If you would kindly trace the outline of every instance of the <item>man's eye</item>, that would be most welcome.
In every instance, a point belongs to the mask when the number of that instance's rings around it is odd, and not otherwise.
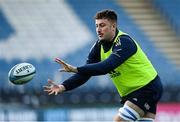
[[[101,24],[100,27],[102,27],[107,26],[105,24]]]

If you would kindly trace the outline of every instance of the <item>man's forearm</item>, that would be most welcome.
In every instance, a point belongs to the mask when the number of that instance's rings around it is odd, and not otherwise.
[[[78,73],[82,75],[91,75],[89,76],[103,75],[108,73],[113,70],[121,64],[122,62],[119,61],[119,57],[118,57],[115,55],[111,55],[107,60],[97,63],[87,64],[81,67],[77,67]]]
[[[65,91],[68,91],[76,88],[80,86],[86,82],[87,82],[90,77],[90,76],[75,74],[69,78],[62,83],[62,84],[65,88]]]

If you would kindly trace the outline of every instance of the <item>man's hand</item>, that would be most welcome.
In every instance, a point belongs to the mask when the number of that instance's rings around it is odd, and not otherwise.
[[[55,62],[56,62],[63,66],[63,68],[58,71],[63,72],[72,72],[77,73],[78,71],[77,72],[77,67],[75,67],[67,63],[66,63],[62,60],[58,58],[55,58]]]
[[[65,91],[65,87],[63,85],[59,85],[57,84],[53,81],[49,79],[48,80],[48,84],[46,86],[42,86],[44,87],[44,92],[45,90],[48,94],[49,95],[53,94],[57,95],[59,93],[63,93],[61,92]]]

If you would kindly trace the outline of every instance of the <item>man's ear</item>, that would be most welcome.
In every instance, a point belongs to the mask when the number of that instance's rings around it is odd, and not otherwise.
[[[117,24],[115,23],[113,23],[113,28],[117,29],[115,28],[117,28]]]
[[[115,31],[117,27],[117,26],[116,22],[115,24],[114,22],[112,26]]]

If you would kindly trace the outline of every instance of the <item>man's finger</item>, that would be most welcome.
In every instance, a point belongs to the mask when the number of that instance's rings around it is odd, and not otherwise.
[[[54,93],[53,89],[51,92],[50,91],[48,95],[54,94]]]
[[[57,71],[61,72],[65,72],[67,71],[63,68],[64,69],[60,69]]]
[[[50,87],[52,86],[43,86],[43,88],[48,89],[52,88]]]
[[[54,81],[50,79],[46,80],[49,82],[47,83],[52,83]]]
[[[44,89],[44,91],[49,92],[53,90],[50,89]]]
[[[57,85],[53,80],[49,79],[48,80],[48,84],[51,85]],[[51,86],[50,85],[50,87],[51,87]]]
[[[55,58],[55,61],[61,63],[65,64],[65,62],[59,58]]]
[[[64,61],[58,58],[55,58],[55,62],[56,62],[63,65],[67,65]]]
[[[59,92],[55,92],[55,95],[59,94],[57,93]]]

